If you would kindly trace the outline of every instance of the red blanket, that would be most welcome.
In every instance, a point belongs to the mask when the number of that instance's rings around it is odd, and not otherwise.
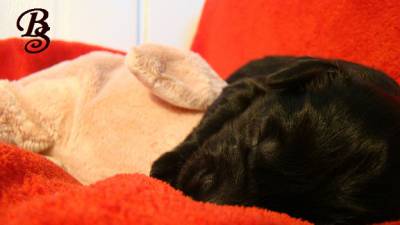
[[[145,225],[149,224],[172,225],[207,224],[223,225],[252,225],[261,224],[265,225],[282,224],[307,225],[308,223],[291,218],[286,215],[254,208],[246,208],[226,206],[219,206],[197,202],[186,197],[163,182],[139,174],[121,175],[102,181],[90,186],[82,186],[60,168],[38,155],[18,149],[14,147],[0,144],[0,225],[46,224],[81,225],[104,224],[126,224]]]
[[[257,0],[245,1],[223,0],[207,0],[203,12],[192,49],[200,53],[214,68],[224,78],[249,60],[267,55],[306,55],[344,59],[364,64],[383,70],[394,78],[400,81],[400,5],[398,0],[296,0]]]

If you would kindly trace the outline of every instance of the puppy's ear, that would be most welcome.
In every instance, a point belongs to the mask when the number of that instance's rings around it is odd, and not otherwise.
[[[253,78],[262,76],[263,77],[267,76],[276,72],[284,68],[286,68],[294,63],[300,59],[298,57],[288,56],[269,56],[259,59],[253,60],[242,66],[228,77],[227,82],[232,83],[245,78]]]
[[[135,46],[126,56],[125,61],[128,68],[139,81],[145,86],[155,95],[166,102],[179,107],[195,110],[205,111],[219,95],[226,84],[201,56],[193,52],[156,44],[147,43],[139,46]]]
[[[338,67],[334,64],[328,61],[318,59],[310,58],[301,58],[301,59],[285,68],[284,68],[265,78],[268,86],[272,88],[287,88],[296,87],[307,83],[312,80],[318,76],[329,73],[330,72],[337,71]]]

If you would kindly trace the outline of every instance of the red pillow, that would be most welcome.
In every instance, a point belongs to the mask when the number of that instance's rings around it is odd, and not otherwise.
[[[333,58],[339,58],[371,66],[384,71],[400,82],[400,5],[398,0],[384,0],[380,1],[370,0],[311,0],[295,1],[259,0],[245,1],[223,0],[207,0],[203,12],[197,33],[191,49],[198,52],[225,78],[236,69],[249,60],[267,55],[306,55]]]

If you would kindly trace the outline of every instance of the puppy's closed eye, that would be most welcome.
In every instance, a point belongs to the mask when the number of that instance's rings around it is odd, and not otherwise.
[[[184,190],[187,195],[191,196],[195,199],[202,199],[202,195],[204,197],[213,187],[216,183],[216,176],[212,171],[202,170],[195,173],[189,178],[183,182],[178,186],[178,188]]]

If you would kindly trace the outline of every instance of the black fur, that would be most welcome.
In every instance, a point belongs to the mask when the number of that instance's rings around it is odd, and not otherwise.
[[[222,204],[251,205],[287,213],[292,216],[302,218],[318,224],[363,224],[400,218],[400,87],[383,73],[363,66],[339,60],[328,60],[306,57],[268,57],[248,63],[232,75],[228,81],[230,83],[208,110],[199,124],[183,142],[172,151],[164,154],[153,164],[151,175],[169,183],[194,199]]]

